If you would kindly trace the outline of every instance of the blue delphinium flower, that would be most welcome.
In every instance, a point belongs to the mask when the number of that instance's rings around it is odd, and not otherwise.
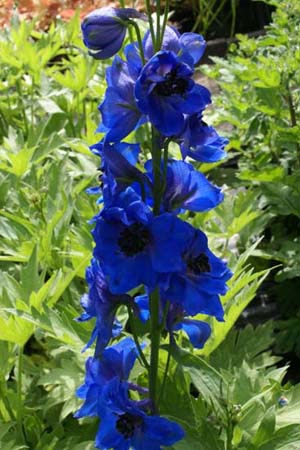
[[[150,210],[132,188],[128,187],[125,191],[119,194],[109,208],[105,208],[95,220],[96,225],[93,234],[96,244],[94,251],[95,257],[99,260],[111,291],[116,294],[126,292],[142,284],[150,288],[154,288],[157,282],[158,273],[167,273],[180,270],[185,266],[181,256],[188,237],[191,233],[191,227],[172,214],[166,213],[155,217]]]
[[[76,320],[81,321],[89,320],[92,318],[96,318],[96,324],[91,337],[85,348],[89,347],[94,341],[96,338],[96,345],[95,354],[98,355],[103,351],[111,338],[119,335],[122,329],[121,325],[115,318],[118,307],[122,304],[129,305],[133,303],[132,299],[128,294],[115,295],[110,292],[102,270],[97,260],[93,258],[91,262],[91,266],[86,269],[86,278],[89,288],[89,293],[84,295],[81,299],[81,305],[85,312]]]
[[[160,51],[151,58],[143,68],[135,86],[135,94],[138,107],[142,113],[149,115],[149,119],[162,134],[166,136],[171,136],[176,135],[182,132],[184,125],[184,114],[192,114],[202,111],[211,101],[209,91],[203,86],[197,84],[192,80],[193,70],[188,64],[182,63],[175,53],[168,51]]]
[[[97,416],[103,389],[106,383],[116,377],[123,381],[127,381],[131,370],[138,356],[138,351],[132,338],[125,338],[116,344],[106,348],[103,352],[101,356],[95,357],[89,357],[86,362],[86,372],[84,384],[78,388],[76,392],[78,397],[85,400],[84,403],[79,410],[75,413],[75,417],[78,418],[86,416]]]
[[[171,273],[167,276],[161,278],[165,298],[173,302],[180,303],[188,315],[193,316],[199,313],[207,314],[215,317],[219,320],[223,320],[224,311],[219,296],[225,294],[227,290],[226,281],[230,278],[232,274],[224,261],[214,255],[208,248],[206,235],[201,230],[195,230],[192,241],[187,241],[187,246],[183,256],[185,263],[185,268],[182,272]]]
[[[133,18],[142,18],[145,16],[136,10],[131,8],[120,8],[104,7],[93,11],[85,17],[81,25],[84,43],[89,50],[90,55],[97,59],[106,59],[116,54],[120,49],[125,37],[128,21]]]
[[[218,161],[225,158],[227,154],[224,148],[228,144],[228,140],[218,135],[216,131],[213,127],[207,125],[202,119],[201,113],[188,116],[186,116],[184,129],[175,139],[179,143],[183,159],[184,159],[188,156],[193,159],[198,161],[210,163]]]
[[[174,27],[167,26],[164,35],[162,43],[161,50],[171,51],[177,55],[181,61],[187,63],[192,67],[199,62],[205,51],[206,43],[203,37],[198,34],[189,32],[181,35],[179,33]],[[147,60],[151,59],[154,55],[153,45],[150,31],[146,31],[143,41],[143,48],[146,59]]]
[[[128,397],[128,387],[126,383],[120,383],[119,378],[115,378],[106,384],[103,390],[103,401],[99,409],[99,413],[101,420],[99,430],[96,436],[96,447],[102,450],[108,450],[112,448],[115,450],[162,450],[164,446],[169,446],[180,440],[184,437],[184,432],[178,424],[160,416],[156,415],[148,415],[139,404]]]
[[[211,333],[211,329],[209,324],[202,321],[189,318],[183,308],[182,304],[174,302],[170,304],[164,296],[164,292],[161,290],[161,304],[160,319],[162,322],[164,315],[164,311],[166,307],[168,308],[165,323],[166,330],[170,333],[172,343],[175,344],[175,338],[174,334],[176,331],[183,330],[187,335],[190,341],[194,347],[200,349],[204,346]],[[138,307],[138,312],[140,320],[144,323],[150,319],[149,300],[149,296],[146,294],[136,296],[135,301]]]
[[[199,349],[203,348],[211,333],[211,329],[209,324],[205,322],[198,320],[192,319],[187,317],[182,305],[174,303],[171,303],[169,307],[168,313],[166,319],[166,327],[170,334],[172,339],[174,340],[174,332],[182,330],[186,333],[191,343],[195,348]]]
[[[105,139],[108,142],[118,142],[124,138],[144,121],[145,119],[137,106],[134,93],[134,89],[136,81],[138,75],[135,70],[131,69],[129,63],[116,56],[113,61],[112,66],[107,69],[106,74],[107,87],[104,100],[99,107],[102,117],[102,122],[96,131],[106,132]]]
[[[198,212],[203,211],[207,211],[217,206],[223,200],[223,196],[221,189],[211,184],[203,174],[195,169],[191,164],[181,161],[177,161],[173,159],[169,159],[166,169],[166,178],[165,187],[162,200],[162,210],[167,211],[180,212],[180,210],[188,210]],[[152,162],[148,161],[145,166],[148,171],[149,178],[152,178]]]
[[[113,144],[105,143],[103,140],[95,144],[90,147],[92,152],[101,158],[101,164],[100,169],[106,176],[114,178],[119,185],[121,191],[123,189],[127,186],[135,182],[143,184],[143,185],[149,183],[148,178],[139,170],[135,167],[138,162],[138,157],[140,152],[140,148],[139,144],[133,144],[124,142],[120,142]]]

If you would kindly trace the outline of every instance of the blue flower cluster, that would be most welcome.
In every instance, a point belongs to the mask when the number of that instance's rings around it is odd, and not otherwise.
[[[95,242],[93,258],[86,272],[89,292],[80,299],[84,313],[77,320],[84,321],[95,318],[95,327],[87,347],[95,341],[95,355],[87,360],[85,381],[76,394],[85,401],[75,417],[94,416],[100,417],[100,426],[96,438],[96,447],[105,450],[113,449],[120,450],[159,450],[183,438],[184,432],[179,425],[158,415],[158,406],[147,388],[129,381],[130,372],[137,358],[141,358],[149,372],[150,365],[143,353],[145,345],[125,336],[117,317],[118,308],[124,304],[136,320],[151,321],[153,293],[158,293],[158,321],[160,329],[169,335],[171,344],[176,345],[177,330],[184,330],[194,348],[202,348],[210,335],[210,326],[206,323],[192,318],[201,312],[223,321],[223,310],[219,295],[225,294],[227,281],[232,275],[226,264],[209,250],[206,234],[178,217],[184,211],[201,212],[215,208],[224,198],[221,190],[209,182],[186,158],[204,162],[215,162],[225,157],[224,147],[228,142],[202,120],[202,113],[211,100],[209,91],[193,80],[194,68],[204,53],[205,43],[203,37],[193,33],[179,34],[174,28],[166,26],[160,50],[155,51],[151,33],[147,31],[142,41],[129,43],[124,49],[124,58],[116,55],[106,73],[107,88],[103,102],[99,106],[102,120],[98,130],[104,133],[104,139],[91,147],[92,152],[101,158],[101,186],[92,192],[100,192],[102,209],[94,219],[93,235]],[[102,59],[115,55],[121,49],[127,25],[141,15],[133,9],[104,8],[96,11],[85,18],[82,25],[84,43],[95,58]],[[151,149],[121,141],[139,127],[150,133],[152,142]],[[183,160],[174,160],[167,151],[171,142],[179,147]],[[109,347],[110,340],[121,336],[118,341]]]

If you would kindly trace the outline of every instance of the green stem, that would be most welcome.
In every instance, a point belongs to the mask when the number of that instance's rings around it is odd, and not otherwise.
[[[171,350],[172,338],[170,333],[169,335],[168,354],[163,379],[159,395],[158,399],[158,403],[160,403],[160,402],[163,397],[164,392],[167,378],[168,373],[171,359]]]
[[[153,404],[153,409],[154,413],[158,413],[157,396],[157,389],[158,367],[159,358],[160,336],[161,329],[160,325],[159,314],[159,307],[160,301],[159,288],[157,287],[150,295],[150,317],[151,339],[151,353],[149,375],[149,394]]]
[[[20,442],[24,442],[23,425],[23,409],[22,388],[22,381],[23,359],[23,347],[19,346],[18,360],[17,379],[17,433],[18,439]]]
[[[151,136],[152,138],[152,148],[151,152],[152,156],[153,176],[154,182],[153,196],[154,202],[153,211],[154,215],[158,215],[160,211],[161,193],[162,180],[161,177],[161,150],[159,142],[159,134],[156,129],[152,126],[151,130],[152,132]]]
[[[139,355],[142,362],[146,369],[149,370],[149,364],[146,358],[140,345],[138,337],[136,332],[133,314],[130,306],[128,306],[129,323],[130,323],[131,332],[133,336]]]
[[[233,430],[233,425],[231,420],[229,419],[227,426],[226,434],[227,434],[226,450],[232,450],[232,446]]]
[[[160,23],[161,9],[160,0],[156,0],[156,15],[157,19],[156,36],[156,43],[155,52],[157,52],[160,50],[161,40],[161,32]]]
[[[146,6],[147,15],[149,23],[149,27],[152,40],[153,46],[153,48],[156,48],[156,38],[154,30],[153,21],[151,11],[151,7],[150,0],[145,0]]]
[[[140,30],[138,24],[134,21],[130,21],[130,25],[132,25],[135,30],[136,35],[140,52],[141,59],[142,59],[143,64],[144,66],[146,62],[143,49],[142,40]]]
[[[161,34],[160,45],[159,47],[161,48],[163,41],[165,31],[167,23],[169,11],[169,0],[166,0],[165,5],[164,15],[163,22],[161,30]]]
[[[5,414],[6,412],[9,417],[10,421],[13,422],[15,417],[10,405],[7,395],[6,387],[6,383],[4,383],[0,381],[0,397],[2,401],[4,406],[4,410],[1,415],[4,420],[5,423],[6,419]]]
[[[25,106],[24,106],[22,89],[20,79],[17,79],[16,84],[17,91],[18,93],[20,108],[22,113],[24,124],[25,130],[25,134],[27,138],[29,131],[28,122],[26,114]]]

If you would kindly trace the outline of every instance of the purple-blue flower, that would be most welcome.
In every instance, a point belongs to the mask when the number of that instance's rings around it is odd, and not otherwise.
[[[85,348],[87,348],[96,340],[95,356],[100,355],[112,337],[115,337],[120,334],[122,328],[120,323],[115,318],[118,307],[122,304],[129,305],[133,303],[132,298],[128,295],[124,294],[120,295],[113,295],[109,289],[101,268],[97,260],[94,257],[91,262],[91,266],[86,269],[86,278],[90,291],[81,298],[81,305],[85,312],[76,320],[81,321],[89,320],[92,318],[96,318],[96,324],[91,337]]]
[[[213,163],[225,158],[228,155],[224,149],[228,143],[228,139],[219,136],[214,128],[206,124],[202,119],[201,113],[192,115],[186,116],[184,129],[176,138],[177,142],[179,143],[183,159],[184,159],[188,156],[193,159],[202,162]]]
[[[189,32],[181,35],[179,33],[174,27],[167,26],[164,35],[161,50],[174,52],[179,57],[181,61],[187,63],[192,67],[199,62],[204,53],[206,47],[206,43],[203,37],[198,34]],[[143,47],[146,60],[151,59],[154,55],[154,50],[150,31],[147,31],[143,40]]]
[[[169,159],[166,170],[166,182],[162,200],[162,210],[167,211],[180,212],[180,210],[188,210],[198,212],[203,211],[207,211],[217,206],[223,200],[223,196],[221,189],[211,184],[203,174],[195,169],[191,164],[181,161]],[[149,171],[149,175],[152,180],[152,162],[148,161],[145,166]]]
[[[94,251],[95,257],[99,260],[111,291],[115,294],[122,294],[142,284],[151,289],[155,287],[157,281],[158,273],[166,273],[183,270],[184,264],[182,257],[182,252],[191,233],[191,227],[172,214],[166,213],[155,217],[151,211],[132,188],[128,187],[127,189],[115,197],[114,201],[109,208],[105,208],[95,220],[95,227],[93,234],[96,245]]]
[[[193,114],[202,111],[211,101],[209,92],[204,86],[198,85],[192,80],[193,70],[188,64],[181,62],[174,52],[167,51],[160,51],[151,58],[143,68],[135,86],[135,95],[138,107],[142,113],[148,115],[150,120],[161,133],[166,136],[171,136],[179,134],[183,131],[185,122],[184,118],[184,114]]]
[[[106,142],[117,142],[123,139],[145,120],[136,103],[134,92],[135,85],[138,74],[132,69],[127,61],[123,61],[120,57],[116,56],[113,61],[112,66],[107,69],[106,74],[107,87],[104,100],[99,107],[102,117],[102,122],[96,131],[106,132],[105,138]]]
[[[194,237],[188,244],[182,255],[185,265],[185,270],[171,273],[167,276],[162,276],[160,280],[164,297],[173,302],[181,304],[183,308],[189,316],[193,316],[199,313],[210,315],[215,317],[219,320],[223,320],[224,311],[219,296],[225,294],[227,290],[226,281],[230,278],[232,274],[224,261],[214,255],[208,248],[206,235],[201,230],[194,230]]]
[[[174,333],[177,331],[182,330],[186,333],[192,345],[196,348],[200,349],[204,346],[211,333],[211,329],[209,324],[202,321],[189,318],[183,308],[182,304],[174,302],[173,303],[169,303],[162,290],[161,292],[160,303],[160,319],[162,322],[164,315],[164,311],[167,306],[168,310],[165,321],[166,330],[170,333],[172,343],[175,344],[175,337]],[[136,296],[135,300],[138,307],[139,318],[144,323],[150,319],[149,300],[149,296],[146,294]]]
[[[103,392],[103,401],[99,411],[101,420],[99,430],[96,436],[96,447],[102,450],[109,450],[113,448],[115,450],[162,450],[166,446],[170,446],[184,437],[184,432],[178,424],[160,416],[156,415],[148,415],[139,403],[130,399],[128,395],[128,387],[126,383],[120,383],[119,379],[115,378],[105,385]]]
[[[116,54],[120,49],[123,43],[125,37],[128,21],[133,18],[143,18],[143,15],[136,10],[131,8],[120,8],[104,7],[93,11],[84,18],[81,26],[84,44],[89,50],[90,55],[97,59],[106,59]]]
[[[184,310],[181,304],[171,303],[169,307],[168,313],[166,319],[166,327],[174,340],[174,332],[182,330],[186,333],[191,343],[195,348],[199,349],[203,348],[211,333],[211,329],[209,324],[205,322],[198,320],[187,318]]]
[[[122,381],[127,381],[131,370],[138,356],[138,351],[132,338],[125,338],[114,345],[106,348],[100,357],[89,357],[86,362],[86,372],[84,384],[78,388],[76,392],[78,397],[85,400],[83,405],[81,407],[75,414],[76,419],[86,416],[97,416],[101,399],[103,389],[106,383],[117,376]]]

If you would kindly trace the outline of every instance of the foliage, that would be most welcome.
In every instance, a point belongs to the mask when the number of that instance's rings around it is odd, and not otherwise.
[[[300,60],[299,45],[300,8],[298,1],[266,2],[277,7],[271,25],[266,28],[266,34],[254,39],[239,35],[238,43],[232,45],[227,59],[215,58],[215,65],[206,68],[205,72],[216,80],[221,90],[216,102],[218,107],[213,117],[220,123],[225,123],[230,127],[231,154],[238,166],[237,176],[229,181],[236,186],[247,186],[255,196],[258,210],[264,210],[264,221],[258,220],[264,238],[254,253],[256,263],[260,267],[267,267],[277,261],[281,266],[275,271],[275,281],[284,285],[275,287],[270,294],[276,298],[281,317],[289,320],[278,324],[279,331],[277,351],[286,352],[296,349],[300,326],[299,317],[299,300],[292,300],[300,274],[300,249],[299,244],[300,218],[300,149],[299,68]],[[254,227],[259,226],[254,220]]]

